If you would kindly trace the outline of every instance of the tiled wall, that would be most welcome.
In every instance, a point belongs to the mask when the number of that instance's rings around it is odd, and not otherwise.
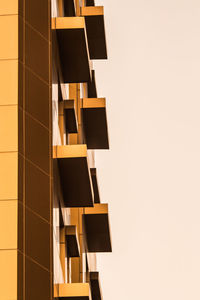
[[[1,300],[17,299],[17,266],[19,253],[18,250],[18,232],[17,227],[19,211],[18,205],[19,201],[18,196],[18,55],[18,1],[0,1],[0,36],[1,40],[0,55],[0,166],[0,221],[1,225],[0,236],[0,295]]]

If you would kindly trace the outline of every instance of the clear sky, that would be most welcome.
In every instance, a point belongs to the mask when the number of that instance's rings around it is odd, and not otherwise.
[[[96,156],[101,197],[102,202],[108,202],[110,207],[110,222],[112,234],[113,254],[98,255],[98,259],[104,300],[200,300],[200,132],[200,0],[132,0],[120,1],[112,0],[100,1],[96,0],[96,5],[101,4],[105,6],[106,31],[109,60],[95,62],[98,97],[107,97],[107,113],[111,148],[110,151],[99,151]]]

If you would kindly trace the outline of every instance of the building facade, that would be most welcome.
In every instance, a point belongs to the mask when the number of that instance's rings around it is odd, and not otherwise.
[[[95,165],[95,149],[109,149],[109,145],[105,98],[98,98],[95,79],[95,72],[92,65],[93,60],[107,59],[107,55],[103,7],[95,6],[94,0],[0,0],[0,36],[1,40],[0,55],[0,223],[0,300],[48,300],[52,299],[97,300],[102,299],[99,276],[96,264],[96,252],[112,252],[109,224],[108,205],[101,202]]]

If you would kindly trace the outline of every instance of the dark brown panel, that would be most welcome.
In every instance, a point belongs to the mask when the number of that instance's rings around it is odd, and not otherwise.
[[[90,274],[90,286],[91,288],[92,300],[100,300],[102,299],[101,294],[101,290],[99,280],[99,273],[97,272],[92,272],[88,273]]]
[[[18,249],[23,252],[23,207],[22,202],[18,201]]]
[[[18,250],[18,254],[17,261],[18,259],[17,266],[18,264],[17,271],[17,298],[18,300],[22,300],[24,299],[23,296],[23,256]]]
[[[80,257],[80,249],[78,237],[77,230],[76,226],[70,225],[72,226],[66,226],[65,229],[66,244],[67,248],[67,253],[68,257]]]
[[[50,1],[46,0],[26,0],[25,11],[25,16],[26,22],[27,22],[38,31],[48,39],[48,2]]]
[[[18,80],[19,78],[18,83],[18,103],[21,108],[23,108],[23,65],[20,61],[18,64]]]
[[[63,1],[64,5],[64,16],[66,17],[75,16],[75,9],[74,0],[65,0]]]
[[[24,0],[18,0],[18,5],[19,15],[22,16],[23,16],[23,10],[24,4]]]
[[[78,131],[78,124],[76,114],[75,104],[75,100],[73,99],[71,100],[65,100],[60,102],[60,105],[62,105],[64,111],[65,129],[67,133],[77,133]]]
[[[26,157],[46,172],[49,173],[49,146],[50,148],[49,141],[49,131],[46,129],[41,125],[30,117],[26,115],[25,134],[26,134],[25,139],[26,148],[25,153]]]
[[[25,74],[25,102],[26,100],[25,106],[25,110],[29,113],[35,118],[37,119],[47,127],[49,127],[49,86],[43,82],[33,74],[33,73],[26,69]]]
[[[38,214],[44,218],[48,221],[50,221],[50,177],[45,174],[33,165],[27,161],[25,163],[25,182],[26,190],[25,188],[26,200],[26,205]]]
[[[23,26],[23,20],[21,16],[19,16],[18,21],[19,25],[18,23],[18,28],[19,42],[18,46],[19,58],[20,61],[23,62],[23,44],[24,40],[23,39],[24,35]]]
[[[75,110],[71,108],[69,109],[64,109],[64,113],[65,127],[66,132],[70,134],[73,133],[78,133],[78,129],[76,117],[75,112]]]
[[[63,193],[63,196],[66,207],[86,207],[93,206],[93,196],[90,178],[87,161],[86,157],[80,157],[76,158],[58,158],[58,162],[60,173],[61,184]]]
[[[24,160],[23,156],[19,154],[18,157],[18,200],[22,202],[23,202],[23,178],[24,174],[23,169]]]
[[[108,131],[107,124],[106,109],[104,108],[100,108],[96,107],[98,108],[83,108],[82,110],[83,122],[85,141],[88,149],[109,149]]]
[[[35,73],[41,77],[48,83],[49,81],[49,60],[48,43],[40,34],[36,32],[27,25],[26,24],[25,43],[25,47],[26,51],[25,56],[25,62],[28,67],[32,69]]]
[[[90,55],[90,59],[107,59],[106,36],[105,38],[104,16],[102,15],[97,15],[93,16],[87,16],[85,17],[87,32],[89,51]]]
[[[59,48],[61,63],[62,70],[64,83],[73,83],[88,82],[90,79],[90,70],[87,49],[85,34],[85,29],[57,29],[57,33]]]
[[[23,145],[24,147],[23,142],[23,125],[24,127],[23,120],[23,111],[21,107],[18,107],[18,147],[19,153],[23,154],[24,152],[23,147],[24,149]]]
[[[42,268],[38,265],[26,258],[26,265],[25,263],[26,269],[25,267],[26,275],[25,280],[26,284],[25,286],[26,290],[25,294],[26,298],[26,300],[50,300],[51,282],[51,280],[50,273]]]
[[[108,218],[108,214],[86,214],[88,215],[83,215],[84,227],[84,228],[86,235],[87,244],[88,252],[112,252],[111,242],[109,224]]]
[[[27,255],[48,269],[50,268],[50,225],[42,219],[27,209],[26,210],[26,234],[25,238],[26,244],[25,251],[26,249],[26,255]]]
[[[59,202],[63,204],[62,189],[60,177],[58,165],[58,163],[56,159],[54,159],[53,162],[52,166],[53,168],[53,178],[52,182],[53,188],[53,197],[54,201],[56,198],[56,207],[53,207],[57,209],[59,208],[59,206],[58,202]]]
[[[67,251],[68,257],[80,257],[79,249],[78,246],[76,237],[73,235],[69,235],[65,237],[67,238],[66,239]]]
[[[94,6],[95,4],[94,0],[86,0],[86,6]]]

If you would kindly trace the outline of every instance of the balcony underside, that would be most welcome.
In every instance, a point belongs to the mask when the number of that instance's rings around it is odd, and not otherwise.
[[[81,13],[85,18],[87,33],[88,43],[89,49],[90,59],[107,59],[106,34],[105,36],[105,32],[104,17],[103,7],[101,6],[92,6],[88,7],[82,7]]]
[[[105,204],[94,204],[96,205],[92,208],[86,208],[83,217],[85,233],[86,234],[87,248],[88,252],[112,252],[112,250],[110,232],[108,214],[107,205]]]
[[[82,113],[84,129],[85,139],[88,149],[109,149],[109,142],[108,135],[107,120],[105,103],[105,99],[103,98],[84,98],[83,101]]]
[[[59,50],[61,66],[63,78],[63,83],[74,83],[89,82],[91,74],[90,68],[88,48],[85,27],[85,22],[83,17],[67,17],[65,18],[56,18],[55,23],[56,21],[56,28]]]
[[[61,186],[62,189],[64,202],[66,207],[86,207],[93,206],[93,192],[90,171],[88,167],[87,154],[87,150],[86,145],[70,145],[66,146],[57,146],[57,157],[59,169]]]

